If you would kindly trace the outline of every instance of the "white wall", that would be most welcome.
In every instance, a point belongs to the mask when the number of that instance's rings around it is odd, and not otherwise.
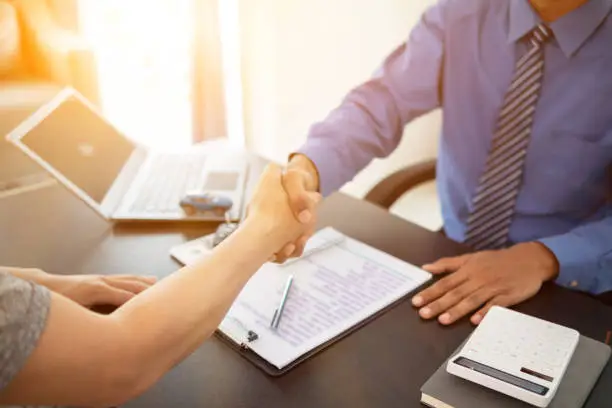
[[[387,54],[405,39],[425,8],[435,0],[399,0],[240,0],[240,13],[246,135],[249,146],[261,154],[281,161],[304,141],[309,127],[312,123],[325,117],[328,112],[337,105],[351,88],[368,79]],[[390,159],[375,162],[343,190],[360,196],[385,175],[409,163],[435,156],[437,149],[437,136],[439,128],[439,114],[434,113],[408,126],[401,146]]]

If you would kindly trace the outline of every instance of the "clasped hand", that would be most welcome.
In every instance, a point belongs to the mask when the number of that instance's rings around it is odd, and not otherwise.
[[[282,186],[286,193],[292,214],[305,227],[301,235],[294,241],[287,244],[275,254],[274,261],[280,263],[285,262],[288,258],[292,258],[301,256],[307,242],[315,232],[317,208],[322,196],[318,192],[318,181],[316,178],[314,167],[307,168],[313,165],[304,157],[298,157],[294,163],[293,161],[282,171],[281,182]]]
[[[256,188],[248,208],[247,223],[256,223],[260,237],[274,242],[276,253],[271,260],[282,262],[289,256],[299,256],[307,240],[314,232],[316,219],[314,209],[322,197],[315,191],[303,191],[303,195],[298,198],[311,205],[312,211],[300,213],[292,210],[296,207],[287,191],[285,183],[287,171],[274,164],[270,164],[266,168]]]

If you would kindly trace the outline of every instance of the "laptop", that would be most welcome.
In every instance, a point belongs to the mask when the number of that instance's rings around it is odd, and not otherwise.
[[[248,170],[247,160],[243,153],[224,149],[209,150],[205,145],[180,152],[157,152],[137,144],[126,137],[106,120],[95,107],[74,89],[66,88],[7,135],[7,139],[40,165],[69,190],[108,220],[141,221],[179,221],[241,219],[244,203],[244,194]],[[233,203],[227,214],[199,213],[189,216],[180,205],[180,200],[190,191],[204,192],[229,198]]]

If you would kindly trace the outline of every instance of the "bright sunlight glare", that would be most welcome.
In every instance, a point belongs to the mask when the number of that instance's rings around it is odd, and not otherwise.
[[[191,67],[193,7],[193,0],[81,0],[81,19],[84,34],[94,50],[97,60],[99,84],[103,111],[107,118],[133,140],[157,148],[183,147],[191,143],[192,132],[191,111]]]

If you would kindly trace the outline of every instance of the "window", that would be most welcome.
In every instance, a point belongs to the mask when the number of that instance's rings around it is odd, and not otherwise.
[[[219,24],[217,0],[115,0],[95,1],[82,0],[80,8],[81,26],[96,55],[102,108],[106,116],[128,136],[141,143],[158,148],[181,147],[196,141],[226,136],[225,124],[226,88],[223,72],[227,67],[222,62],[221,27],[227,28],[227,24]]]

